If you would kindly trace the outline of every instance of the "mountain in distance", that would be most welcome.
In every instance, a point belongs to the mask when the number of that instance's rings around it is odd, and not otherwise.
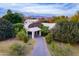
[[[30,13],[21,13],[25,15],[23,16],[30,16],[36,18],[48,17],[56,16],[53,14],[42,14]]]

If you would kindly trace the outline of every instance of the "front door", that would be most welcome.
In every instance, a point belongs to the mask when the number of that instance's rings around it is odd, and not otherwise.
[[[32,32],[28,32],[28,34],[29,38],[32,38]]]
[[[38,37],[39,35],[39,31],[36,31],[35,33],[35,37]]]

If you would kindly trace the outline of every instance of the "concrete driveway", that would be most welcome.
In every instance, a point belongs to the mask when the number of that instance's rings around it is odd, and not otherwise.
[[[36,39],[35,37],[36,43],[35,47],[34,47],[32,52],[32,56],[50,56],[47,46],[47,45],[43,37],[37,37]]]

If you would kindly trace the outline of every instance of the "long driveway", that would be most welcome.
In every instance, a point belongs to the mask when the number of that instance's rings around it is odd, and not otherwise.
[[[35,37],[36,43],[35,47],[34,47],[32,52],[32,56],[50,56],[47,46],[47,45],[44,39],[42,38],[44,37],[37,37],[36,39]]]

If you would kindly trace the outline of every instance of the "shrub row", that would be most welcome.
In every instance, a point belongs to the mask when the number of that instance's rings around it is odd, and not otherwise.
[[[52,33],[53,39],[59,41],[69,43],[78,43],[79,41],[79,23],[69,22],[62,22],[58,23],[54,29],[53,28]]]
[[[50,33],[45,37],[46,39],[46,41],[49,45],[51,43],[53,38],[52,33]]]

